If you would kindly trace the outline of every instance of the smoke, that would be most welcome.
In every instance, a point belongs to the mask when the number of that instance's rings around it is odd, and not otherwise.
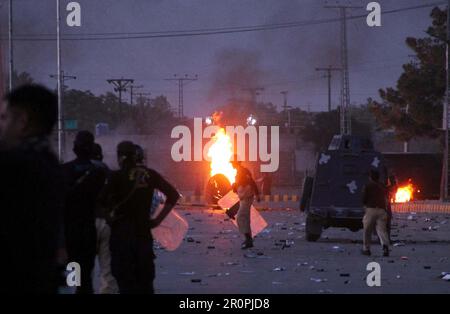
[[[212,75],[212,79],[208,96],[208,100],[212,101],[216,101],[221,98],[226,100],[240,98],[246,95],[250,95],[248,90],[262,86],[264,81],[269,74],[263,70],[261,63],[261,56],[259,52],[242,49],[234,48],[223,50],[216,54],[215,59],[215,68]]]

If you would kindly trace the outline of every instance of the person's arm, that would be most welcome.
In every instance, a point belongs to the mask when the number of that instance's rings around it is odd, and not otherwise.
[[[258,202],[260,201],[259,189],[258,188],[256,183],[251,174],[249,170],[247,170],[247,174],[250,181],[250,184],[252,187]]]
[[[97,203],[96,205],[97,209],[101,215],[99,216],[105,216],[109,214],[108,211],[111,210],[113,203],[113,198],[115,194],[116,196],[116,175],[115,173],[111,173],[106,180],[106,182],[99,194],[97,199]]]
[[[150,179],[155,183],[155,188],[162,192],[166,197],[166,201],[160,213],[153,219],[151,219],[151,228],[154,228],[158,226],[170,212],[176,204],[180,196],[177,190],[166,180],[158,173],[155,171],[151,171]]]

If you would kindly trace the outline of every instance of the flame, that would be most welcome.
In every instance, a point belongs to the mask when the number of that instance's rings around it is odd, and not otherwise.
[[[236,170],[232,166],[231,161],[233,154],[232,143],[230,137],[228,136],[223,128],[218,130],[218,131],[212,139],[213,143],[210,147],[207,154],[208,157],[211,158],[211,163],[210,165],[211,169],[210,173],[212,177],[217,174],[222,174],[227,177],[231,184],[235,182]]]
[[[394,200],[395,203],[405,203],[410,201],[413,199],[414,189],[413,185],[410,183],[406,184],[408,185],[401,186],[397,189]]]

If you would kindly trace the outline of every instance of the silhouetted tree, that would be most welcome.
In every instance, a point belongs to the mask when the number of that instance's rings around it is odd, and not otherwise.
[[[406,141],[418,136],[424,136],[434,138],[438,137],[440,133],[438,129],[442,127],[442,103],[444,98],[446,82],[445,61],[445,43],[442,39],[446,39],[446,11],[436,7],[431,11],[432,24],[427,31],[430,37],[420,38],[407,38],[406,43],[416,56],[415,60],[403,65],[403,72],[397,82],[397,86],[379,90],[381,102],[369,99],[369,105],[382,129],[393,129],[398,139]]]

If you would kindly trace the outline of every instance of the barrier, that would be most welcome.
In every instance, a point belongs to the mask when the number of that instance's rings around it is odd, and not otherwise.
[[[450,213],[450,203],[444,203],[436,201],[412,201],[414,202],[402,203],[395,203],[391,205],[393,212],[399,213],[416,212],[439,213]],[[267,208],[266,203],[272,203],[274,205],[283,205],[283,203],[291,203],[291,204],[286,205],[294,208],[292,202],[299,202],[300,198],[298,194],[284,194],[280,196],[278,193],[273,195],[265,195],[261,196],[261,202],[253,204],[256,205],[254,206]],[[205,203],[205,199],[204,196],[199,196],[191,195],[189,196],[184,196],[178,204],[182,206],[213,206]]]

